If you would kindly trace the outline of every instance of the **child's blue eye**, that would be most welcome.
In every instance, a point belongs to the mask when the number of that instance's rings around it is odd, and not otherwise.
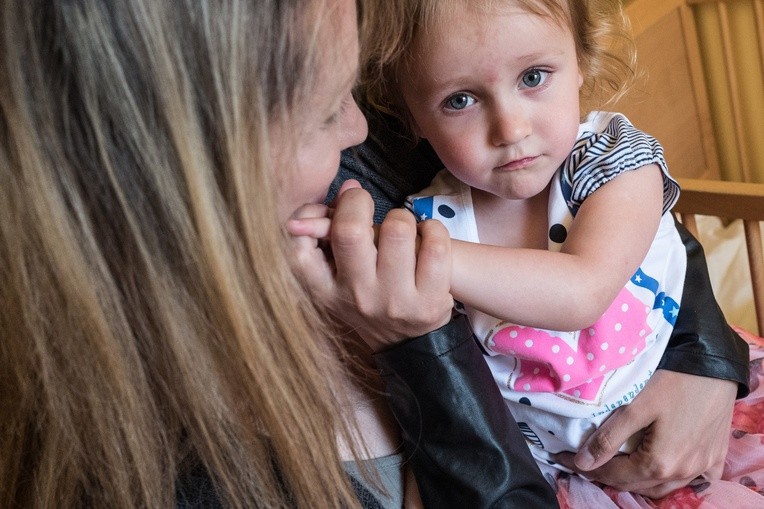
[[[467,94],[459,93],[461,94],[456,94],[447,99],[445,104],[446,108],[454,110],[461,110],[467,107],[472,105],[476,100]]]
[[[545,81],[550,71],[546,71],[538,69],[530,69],[523,74],[522,79],[522,83],[525,87],[532,88],[538,87],[540,85]]]

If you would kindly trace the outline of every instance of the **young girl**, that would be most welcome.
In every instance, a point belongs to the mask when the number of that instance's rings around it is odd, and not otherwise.
[[[411,0],[408,39],[390,42],[390,52],[398,51],[398,58],[378,74],[380,80],[366,84],[371,103],[400,114],[416,136],[428,140],[445,167],[428,189],[410,198],[410,207],[419,218],[442,220],[453,238],[452,294],[467,314],[495,378],[543,469],[554,464],[554,453],[575,450],[611,411],[631,401],[655,371],[671,332],[681,300],[687,257],[670,213],[680,189],[669,175],[660,145],[617,113],[592,112],[581,122],[579,96],[589,99],[622,92],[631,76],[630,58],[619,58],[614,49],[627,32],[621,11],[597,1],[510,0],[487,2],[460,0]]]

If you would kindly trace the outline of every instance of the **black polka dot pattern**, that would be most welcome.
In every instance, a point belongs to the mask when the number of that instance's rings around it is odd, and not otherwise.
[[[560,244],[564,243],[567,237],[567,231],[566,227],[559,223],[551,226],[549,230],[549,239],[554,242]]]
[[[455,211],[450,207],[446,205],[440,205],[437,210],[442,217],[449,219],[453,218],[455,215]]]

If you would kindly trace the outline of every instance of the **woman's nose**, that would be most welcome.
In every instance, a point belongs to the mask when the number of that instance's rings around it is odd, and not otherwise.
[[[342,124],[343,133],[345,138],[343,142],[347,144],[346,148],[357,145],[364,141],[368,134],[368,127],[367,122],[363,114],[354,99],[344,113]]]

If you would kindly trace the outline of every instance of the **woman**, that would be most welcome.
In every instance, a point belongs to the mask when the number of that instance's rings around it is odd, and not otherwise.
[[[126,3],[91,0],[0,0],[0,312],[2,389],[0,399],[0,500],[13,507],[150,507],[223,505],[234,507],[353,507],[359,504],[341,464],[335,436],[350,444],[358,429],[337,416],[343,367],[336,358],[339,345],[291,270],[283,224],[305,203],[321,203],[338,166],[340,150],[363,141],[367,127],[350,94],[357,72],[356,10],[354,0],[134,0]],[[436,247],[446,239],[444,230],[423,231],[422,250],[431,256],[395,270],[379,265],[373,279],[388,282],[385,293],[373,288],[361,313],[346,312],[348,319],[365,331],[389,331],[364,338],[378,346],[432,331],[449,321],[451,302],[437,269],[448,262],[448,253]],[[334,255],[339,263],[326,301],[336,302],[368,279],[369,268],[339,261],[355,254],[351,233],[370,216],[370,197],[350,184],[338,201]],[[507,472],[517,473],[503,490],[512,496],[506,507],[548,507],[554,496],[537,474],[520,439],[518,453]],[[410,305],[423,293],[418,285],[428,288],[437,311],[397,318],[384,311],[389,298]],[[423,466],[447,462],[460,428],[440,435],[442,458],[419,461]],[[448,477],[433,475],[430,486],[449,496]],[[402,403],[428,398],[421,393],[392,396]],[[410,234],[397,240],[413,254],[413,222]],[[492,417],[504,428],[509,415],[495,410]],[[434,405],[431,416],[449,412],[446,405]],[[403,364],[392,357],[387,365],[394,370]]]

